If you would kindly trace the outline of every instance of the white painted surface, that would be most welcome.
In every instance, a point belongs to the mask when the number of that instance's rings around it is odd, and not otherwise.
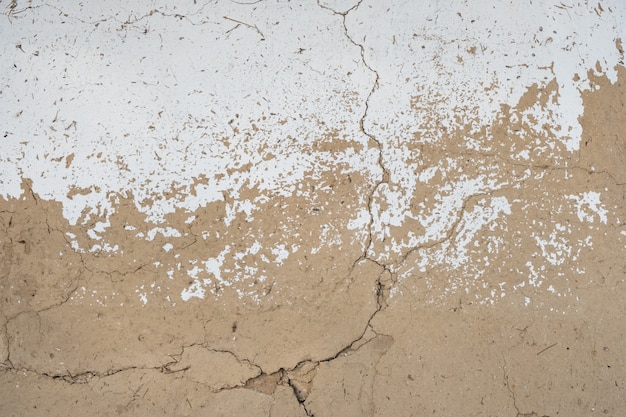
[[[194,210],[213,201],[227,201],[227,223],[239,212],[253,219],[261,203],[281,196],[308,195],[298,184],[341,164],[343,171],[363,173],[372,188],[382,178],[379,153],[391,179],[374,190],[371,214],[364,205],[355,209],[348,227],[364,231],[370,224],[374,238],[390,240],[382,253],[371,249],[369,256],[383,261],[416,246],[443,239],[457,220],[465,200],[473,195],[491,192],[511,184],[488,167],[480,175],[468,176],[451,156],[435,166],[420,163],[420,152],[409,146],[417,133],[424,143],[439,143],[449,131],[464,124],[474,131],[492,122],[503,104],[514,106],[533,83],[541,89],[555,79],[559,89],[543,109],[533,105],[521,115],[539,131],[545,122],[554,127],[552,141],[540,145],[547,149],[577,151],[581,137],[582,90],[588,88],[587,71],[599,65],[608,78],[615,81],[614,66],[623,60],[615,46],[616,38],[626,39],[626,3],[617,0],[593,4],[556,2],[473,1],[437,2],[363,0],[359,2],[312,2],[259,1],[249,5],[232,1],[188,2],[173,6],[160,1],[70,3],[61,1],[3,3],[5,15],[0,20],[1,55],[0,72],[0,115],[3,137],[0,147],[0,196],[20,197],[22,179],[33,179],[33,190],[45,199],[59,201],[70,224],[86,224],[92,214],[105,218],[87,233],[96,242],[106,231],[119,196],[132,196],[137,207],[156,225],[176,209]],[[464,262],[464,250],[477,230],[510,213],[509,201],[499,197],[488,199],[463,216],[456,249],[447,262]],[[607,221],[601,194],[592,192],[573,198],[580,221]],[[237,276],[222,279],[220,268],[231,248],[227,244],[220,255],[200,261],[204,271],[225,286]],[[557,264],[566,242],[537,240],[545,258]],[[338,141],[349,142],[343,151],[316,151],[315,142],[338,131]],[[439,187],[434,199],[416,211],[411,200],[418,187]],[[400,227],[409,219],[417,220],[425,230],[391,238],[390,227]],[[184,300],[203,296],[206,284],[193,269],[194,284],[181,295]],[[151,241],[158,234],[174,237],[181,233],[166,225],[137,236]],[[482,153],[493,150],[488,140],[467,139],[467,149]],[[512,160],[526,161],[536,144],[530,136]],[[286,244],[271,249],[278,265],[291,255]],[[116,251],[109,243],[92,246],[91,250]],[[343,244],[329,235],[326,245]],[[533,283],[540,278],[529,264]],[[437,174],[444,179],[438,186],[432,180]],[[90,191],[69,196],[73,189]],[[241,197],[252,188],[254,197]]]

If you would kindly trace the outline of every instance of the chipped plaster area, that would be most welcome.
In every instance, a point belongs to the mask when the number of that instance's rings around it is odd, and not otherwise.
[[[121,415],[479,415],[556,416],[619,415],[623,410],[626,347],[619,317],[624,315],[626,155],[624,128],[626,9],[619,1],[594,3],[534,2],[529,4],[347,1],[190,1],[174,6],[158,1],[75,4],[59,1],[0,1],[0,36],[3,40],[0,68],[0,333],[0,415],[63,415],[69,402],[82,411],[105,410]]]

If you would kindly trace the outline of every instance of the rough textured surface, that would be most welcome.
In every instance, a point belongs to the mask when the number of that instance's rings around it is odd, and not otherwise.
[[[0,416],[86,414],[134,416],[385,416],[458,415],[533,417],[624,415],[626,367],[626,284],[626,72],[622,39],[626,39],[626,7],[619,1],[586,4],[555,2],[511,3],[363,1],[278,2],[195,1],[175,6],[158,1],[96,4],[1,0],[0,116],[3,138],[0,155]]]

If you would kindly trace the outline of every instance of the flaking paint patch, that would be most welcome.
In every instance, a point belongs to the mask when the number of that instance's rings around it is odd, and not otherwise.
[[[156,94],[148,108],[132,107],[132,99],[119,107],[150,121],[124,132],[111,122],[117,111],[112,107],[98,123],[72,120],[63,134],[55,126],[61,110],[67,114],[84,97],[72,96],[72,89],[58,83],[57,111],[47,133],[57,145],[53,153],[22,142],[23,156],[14,160],[23,174],[53,179],[58,161],[72,174],[34,188],[42,197],[61,200],[69,224],[81,223],[91,241],[86,247],[73,240],[74,250],[113,254],[122,248],[114,241],[102,241],[123,197],[130,199],[153,227],[136,231],[136,238],[152,242],[158,234],[170,238],[184,238],[182,232],[166,224],[167,213],[183,210],[189,213],[184,224],[192,225],[198,219],[194,209],[210,203],[224,203],[223,223],[229,229],[240,216],[252,224],[268,202],[298,196],[311,198],[312,181],[318,181],[314,188],[333,192],[323,180],[324,172],[341,164],[344,173],[363,172],[366,186],[375,186],[371,199],[362,198],[345,227],[356,233],[347,243],[333,224],[321,225],[318,245],[308,249],[312,256],[324,248],[371,241],[365,254],[398,270],[405,255],[425,246],[443,243],[437,254],[419,261],[423,272],[430,258],[456,268],[470,260],[465,253],[476,230],[468,220],[465,206],[470,199],[519,185],[532,175],[528,170],[513,180],[507,177],[508,167],[500,161],[484,159],[484,167],[471,167],[463,159],[463,152],[492,152],[495,132],[483,129],[502,116],[517,133],[523,127],[511,161],[531,159],[531,149],[550,158],[577,150],[580,136],[581,91],[592,88],[583,62],[595,62],[594,75],[604,73],[614,82],[616,75],[609,63],[619,59],[619,51],[612,47],[598,48],[584,36],[606,40],[615,33],[600,21],[618,19],[618,12],[590,16],[583,8],[569,17],[584,22],[568,38],[549,31],[538,8],[524,10],[536,27],[522,26],[507,31],[511,14],[498,7],[476,18],[473,6],[458,5],[459,11],[437,12],[436,17],[477,34],[487,23],[490,42],[477,45],[473,35],[450,39],[458,34],[444,32],[428,18],[412,22],[400,19],[391,46],[377,38],[365,39],[366,17],[379,6],[360,4],[345,17],[345,32],[317,33],[310,23],[298,30],[309,30],[311,50],[323,51],[322,41],[329,35],[342,40],[333,46],[348,52],[341,61],[323,61],[317,53],[287,64],[292,68],[320,69],[299,95],[260,81],[266,68],[246,82],[258,82],[253,89],[264,105],[245,97],[250,89],[233,86],[231,78],[241,69],[225,74],[221,63],[213,61],[204,68],[149,67],[143,62],[150,59],[123,45],[105,61],[138,60],[139,67],[116,80],[102,73],[93,94],[107,84],[125,88],[128,97]],[[233,287],[240,296],[258,297],[242,287],[242,283],[267,280],[264,264],[281,266],[290,254],[283,242],[259,255],[261,266],[246,265],[245,259],[260,252],[258,239],[244,251],[232,251],[228,243],[220,254],[190,263],[190,267],[157,265],[169,279],[182,270],[193,282],[177,296],[183,301],[205,297],[207,287],[216,296],[222,287]],[[232,44],[250,51],[256,47],[283,63],[282,28],[274,28],[260,41],[253,36],[233,39],[225,27],[250,28],[229,18],[215,22],[199,8],[194,18],[157,36],[132,32],[143,18],[128,19],[121,27],[123,43],[159,43],[159,55],[181,56],[193,51],[205,57],[194,41],[175,43],[175,35],[216,35],[219,40],[211,54],[236,61]],[[568,197],[577,203],[579,219],[591,220],[590,210],[605,224],[607,219],[598,193],[590,192]],[[535,238],[544,259],[558,265],[572,252],[569,242]],[[352,89],[341,86],[342,94],[333,97],[346,112],[327,117],[314,103],[324,102],[322,91],[340,92],[336,84],[348,80]],[[182,100],[166,108],[166,89],[205,101],[179,120],[174,116],[184,110]],[[210,67],[224,83],[207,94],[203,93],[215,80],[201,77],[192,84],[183,82],[175,74],[205,73]],[[85,44],[110,45],[113,27],[96,25],[100,38],[84,38]],[[67,76],[74,85],[91,85],[84,75],[72,70]],[[383,109],[390,94],[410,101],[397,101],[395,114]],[[153,10],[145,15],[165,26],[169,14]],[[274,11],[255,8],[250,17],[267,21]],[[430,150],[438,147],[459,153],[431,159]],[[503,244],[494,237],[487,244],[485,260]],[[89,170],[97,169],[118,174],[118,184]],[[10,138],[25,127],[20,117],[14,117]],[[313,9],[319,19],[336,19],[329,9]],[[73,151],[62,161],[52,155],[64,152],[58,137]],[[221,13],[252,12],[234,5],[220,7]],[[50,29],[66,36],[59,19],[48,21]],[[533,34],[529,49],[509,48]],[[78,152],[74,147],[79,134],[91,138]],[[37,65],[40,55],[22,56],[11,51],[12,55]],[[568,47],[576,45],[581,62],[571,61]],[[382,13],[400,17],[407,11],[398,6]],[[549,17],[563,19],[562,9],[553,4]],[[298,84],[301,73],[291,80],[284,72],[280,82]],[[405,78],[404,85],[391,82],[398,69]],[[175,251],[175,240],[162,243],[164,252]],[[12,30],[13,37],[29,31],[26,25]],[[287,116],[292,109],[307,111],[296,118]],[[389,180],[375,183],[383,167]],[[120,102],[118,97],[101,95],[109,104]],[[68,93],[74,104],[58,107]],[[226,112],[236,101],[240,106],[236,114]],[[434,12],[431,4],[422,10],[427,18]],[[155,84],[146,81],[147,73],[161,80]],[[234,265],[224,268],[225,256],[232,257]],[[28,7],[24,13],[37,17],[38,10]],[[203,240],[212,233],[221,238],[218,231],[204,230]],[[91,64],[76,56],[76,66]],[[437,60],[423,61],[437,50]],[[382,167],[375,162],[377,153],[381,151]],[[86,105],[80,117],[91,117]],[[310,136],[320,130],[325,140]],[[373,75],[377,78],[375,88],[369,90]],[[136,225],[125,225],[125,230],[137,230]],[[499,54],[507,58],[501,62],[493,58]],[[30,157],[40,161],[27,167]],[[106,144],[94,138],[104,134]],[[63,199],[62,187],[70,190]],[[312,210],[323,210],[325,202]],[[99,179],[90,185],[83,181]]]
[[[304,145],[303,136],[319,129],[319,121],[324,120],[324,129],[340,129],[362,148],[369,149],[368,140],[346,122],[359,116],[358,112],[337,113],[329,119],[308,109],[309,116],[285,119],[285,110],[302,110],[302,102],[326,102],[322,92],[346,92],[329,96],[343,109],[362,108],[371,75],[358,60],[358,50],[344,39],[326,54],[342,58],[331,60],[320,54],[308,54],[291,61],[290,73],[276,66],[290,42],[282,31],[292,27],[276,25],[262,37],[239,35],[232,40],[230,29],[243,29],[232,20],[210,18],[203,6],[188,6],[189,15],[176,30],[159,31],[171,17],[165,9],[148,9],[146,5],[137,5],[130,16],[142,16],[137,10],[144,7],[152,22],[151,31],[141,32],[143,18],[129,18],[116,32],[106,19],[66,47],[75,62],[64,70],[63,83],[27,75],[23,88],[14,82],[4,95],[13,101],[48,80],[45,96],[52,105],[49,109],[36,104],[25,111],[52,116],[49,128],[45,117],[38,119],[40,127],[52,141],[45,142],[29,134],[28,114],[7,118],[8,141],[17,141],[2,163],[15,165],[22,177],[39,178],[33,188],[41,197],[61,201],[70,224],[85,223],[94,215],[109,217],[115,210],[110,193],[132,193],[136,203],[152,222],[162,222],[164,215],[178,208],[191,209],[229,197],[226,220],[229,225],[238,211],[246,213],[248,220],[259,207],[255,200],[237,199],[242,187],[257,185],[262,194],[255,198],[265,200],[264,190],[283,197],[297,192],[295,186],[313,167],[339,160],[376,178],[375,151],[360,154],[348,147],[343,154],[291,152],[283,143],[296,140],[294,150]],[[411,213],[407,199],[415,190],[416,178],[405,175],[419,167],[403,139],[395,147],[381,128],[392,122],[396,131],[410,131],[412,111],[404,118],[380,109],[393,97],[406,97],[410,91],[424,91],[436,97],[417,99],[433,107],[420,118],[418,132],[423,141],[438,142],[443,138],[427,126],[437,124],[449,130],[457,125],[489,124],[502,105],[515,105],[528,85],[546,85],[555,78],[558,87],[542,102],[528,107],[522,118],[534,126],[556,125],[555,139],[563,142],[569,152],[579,149],[582,106],[580,90],[588,88],[587,69],[594,65],[615,82],[613,63],[619,61],[619,51],[611,45],[615,36],[611,24],[623,11],[616,5],[601,15],[589,9],[564,10],[556,3],[545,5],[523,8],[527,20],[518,20],[520,11],[498,6],[486,13],[477,6],[459,5],[444,13],[430,4],[421,6],[416,28],[407,18],[392,19],[417,13],[397,6],[384,12],[376,5],[362,4],[350,13],[347,23],[348,34],[364,45],[366,62],[380,74],[379,85],[368,103],[371,109],[364,125],[383,143],[383,159],[395,187],[379,190],[387,208],[373,220],[376,233],[383,233],[386,224],[399,225]],[[16,48],[6,50],[19,62],[30,63],[33,75],[46,59],[53,61],[74,33],[63,22],[69,18],[78,25],[88,25],[109,12],[79,7],[45,23],[58,38],[57,44],[31,43],[27,54]],[[297,95],[287,87],[268,86],[263,78],[266,70],[257,73],[219,63],[237,62],[232,42],[249,52],[261,46],[265,57],[256,64],[275,62],[267,67],[280,72],[282,85],[300,85]],[[360,42],[371,13],[387,17],[378,24],[394,21],[394,41],[391,46],[380,37]],[[317,7],[306,10],[312,17],[299,23],[299,31],[315,33],[307,38],[311,48],[318,50],[335,33],[314,32],[314,22],[331,18]],[[12,25],[7,34],[18,41],[33,31],[35,25]],[[235,5],[216,5],[215,16],[252,12]],[[138,42],[154,44],[155,56],[143,56],[130,47]],[[567,18],[578,30],[565,36],[551,26]],[[219,41],[209,51],[201,49],[195,38],[215,35]],[[148,122],[122,128],[116,121],[121,114]],[[3,187],[4,197],[20,195],[19,182],[14,180]],[[56,155],[66,155],[75,148],[81,136],[80,152],[71,152],[71,162],[62,159],[65,169],[59,170]],[[206,57],[206,68],[185,64],[184,56]],[[468,150],[488,149],[488,142],[467,138]],[[270,9],[255,9],[251,17],[269,23]],[[93,239],[109,227],[106,221],[98,223],[88,232]],[[22,12],[34,19],[52,6],[45,4],[41,9],[27,8]],[[91,192],[63,199],[66,191],[77,187]],[[411,80],[398,91],[387,77]],[[356,91],[346,90],[340,70],[351,74],[349,81]],[[479,42],[475,34],[489,32],[489,43]],[[83,54],[88,46],[112,52]],[[98,72],[99,65],[115,69],[115,74]],[[314,79],[302,84],[302,74],[312,72]],[[154,63],[167,55],[169,64],[163,67]],[[190,76],[213,70],[213,78]],[[266,105],[248,98],[252,90]],[[118,50],[110,48],[118,38],[123,41]],[[115,153],[119,142],[124,141],[123,153]],[[236,79],[246,79],[245,86],[232,81]],[[577,50],[577,60],[573,62],[571,50]],[[25,105],[14,101],[8,109]],[[356,219],[367,217],[362,208]],[[139,108],[133,102],[152,103]],[[303,43],[293,50],[308,50]],[[425,175],[438,167],[425,167]],[[468,34],[458,36],[463,26]],[[516,46],[530,44],[530,50]],[[252,144],[263,142],[261,150]],[[568,82],[577,74],[576,84]]]
[[[597,215],[601,223],[607,224],[607,211],[602,204],[600,200],[600,192],[588,191],[579,196],[575,195],[570,195],[566,197],[576,202],[577,215],[581,222],[585,221],[593,224],[596,215]]]
[[[2,163],[18,163],[22,176],[42,178],[34,189],[43,198],[63,201],[65,215],[71,224],[84,224],[93,216],[112,215],[115,203],[108,196],[117,193],[130,193],[149,221],[161,223],[164,215],[182,207],[191,210],[208,203],[230,198],[228,223],[238,211],[249,215],[258,207],[255,201],[237,199],[242,187],[258,186],[260,191],[285,196],[293,195],[297,183],[308,172],[321,163],[346,159],[353,166],[368,167],[370,158],[366,155],[317,152],[310,156],[299,149],[314,140],[309,133],[341,128],[357,144],[365,140],[356,130],[346,131],[346,122],[359,116],[343,112],[320,117],[307,102],[337,103],[337,109],[358,108],[369,83],[366,70],[359,64],[355,51],[336,30],[316,32],[316,24],[327,16],[316,5],[300,6],[303,20],[282,25],[269,24],[276,9],[254,10],[233,4],[212,5],[210,15],[199,6],[187,6],[176,13],[188,13],[196,18],[182,20],[177,28],[167,27],[170,17],[164,8],[155,13],[151,5],[138,3],[130,10],[117,9],[114,15],[139,16],[142,8],[153,23],[147,34],[137,30],[141,17],[127,19],[118,32],[117,19],[106,20],[108,10],[80,7],[45,22],[48,32],[58,40],[49,46],[34,37],[27,55],[20,55],[8,48],[19,72],[32,71],[21,88],[14,83],[3,94],[12,109],[24,106],[19,99],[37,90],[40,83],[48,86],[31,108],[24,110],[7,125],[8,148]],[[34,23],[7,26],[6,35],[18,43],[42,28],[34,22],[56,7],[45,3],[41,8],[26,8],[21,17],[31,17]],[[221,16],[251,14],[248,18],[266,20],[268,41],[232,29],[241,26]],[[59,173],[55,155],[63,154],[65,145],[75,149],[80,140],[80,147],[66,173]],[[266,69],[254,72],[245,65],[232,65],[246,52],[257,56],[256,64]],[[39,111],[38,127],[43,133],[33,136],[31,128],[22,122],[35,110]],[[19,196],[19,182],[5,183],[2,196]],[[315,34],[295,39],[286,35],[294,23],[300,32]],[[98,21],[94,29],[77,34],[65,21],[86,28]],[[39,79],[35,74],[49,62],[57,62]],[[70,55],[71,65],[65,67],[59,63],[64,52]],[[217,39],[208,50],[199,42],[202,38]],[[129,118],[144,122],[124,126],[116,121]],[[64,195],[75,188],[88,191],[66,199]],[[297,57],[298,48],[319,52]],[[290,62],[280,59],[288,52],[296,57]],[[106,221],[92,229],[97,233],[106,228]],[[61,79],[46,78],[58,71],[64,75]],[[355,88],[355,92],[345,89],[345,80]],[[139,51],[148,49],[156,52],[145,56]],[[196,56],[199,61],[189,64],[189,56]],[[249,96],[253,90],[258,100]],[[354,75],[347,80],[345,72]],[[163,58],[168,64],[158,65]],[[141,41],[141,49],[134,48]]]

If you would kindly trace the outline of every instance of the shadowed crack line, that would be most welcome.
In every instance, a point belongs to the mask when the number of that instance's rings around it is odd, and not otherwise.
[[[517,403],[517,398],[515,393],[509,381],[509,377],[507,369],[507,363],[503,353],[502,359],[503,357],[503,370],[504,384],[507,390],[511,395],[513,406],[516,412],[516,417],[550,417],[543,414],[539,415],[537,412],[533,411],[526,413],[521,412]],[[524,331],[527,329],[525,327]]]
[[[505,358],[503,354],[503,372],[504,384],[507,390],[511,395],[513,404],[514,409],[515,408],[517,417],[523,416],[522,415],[518,407],[516,400],[516,395],[511,386],[509,381],[509,377],[508,375],[506,358]]]
[[[371,88],[365,100],[365,109],[359,121],[359,125],[360,131],[374,143],[378,151],[378,155],[377,162],[382,172],[380,180],[376,183],[367,197],[366,204],[369,215],[368,232],[367,239],[364,246],[364,253],[353,263],[352,270],[360,262],[364,260],[372,261],[384,269],[382,271],[389,270],[387,266],[371,258],[369,253],[373,244],[372,232],[374,221],[373,209],[372,205],[376,194],[381,185],[389,182],[389,173],[384,163],[383,152],[383,144],[371,133],[365,128],[365,122],[368,116],[369,106],[370,101],[375,92],[379,87],[379,82],[380,78],[379,74],[368,62],[365,55],[365,46],[355,41],[350,34],[347,25],[346,20],[349,13],[357,9],[361,4],[363,0],[360,1],[344,12],[339,12],[327,6],[322,5],[318,0],[318,4],[321,8],[329,11],[336,15],[341,16],[343,29],[348,41],[359,49],[361,60],[363,64],[375,77]],[[383,293],[382,288],[385,286],[380,282],[380,275],[376,287],[377,304],[378,306],[377,311],[381,310],[382,304],[380,299]]]
[[[381,185],[389,182],[389,173],[384,163],[383,154],[383,144],[371,133],[365,128],[365,122],[368,116],[369,106],[370,101],[374,93],[379,87],[379,83],[380,77],[378,72],[367,62],[364,45],[357,42],[351,37],[346,23],[346,19],[349,13],[357,9],[361,4],[363,0],[360,1],[344,12],[339,12],[327,6],[322,5],[318,0],[318,4],[321,8],[329,11],[336,15],[341,16],[343,28],[345,34],[348,41],[359,49],[361,60],[364,66],[375,76],[373,84],[365,100],[365,109],[359,121],[359,127],[361,132],[371,141],[375,143],[378,150],[378,155],[377,162],[382,171],[381,179],[375,184],[367,198],[367,207],[370,218],[368,226],[369,231],[364,252],[354,263],[355,264],[362,260],[367,259],[377,262],[369,257],[368,252],[370,251],[373,241],[371,232],[374,221],[374,217],[372,211],[372,205],[376,192]]]
[[[341,16],[344,32],[349,42],[358,47],[363,65],[376,77],[365,101],[365,109],[359,121],[359,127],[361,132],[377,145],[378,153],[377,162],[382,171],[381,179],[375,184],[367,198],[367,208],[370,217],[368,227],[368,236],[364,246],[364,252],[358,259],[354,261],[350,272],[352,273],[357,264],[363,261],[370,261],[383,268],[376,280],[376,306],[361,334],[354,340],[335,354],[325,359],[317,361],[304,360],[291,369],[283,369],[279,370],[281,376],[280,380],[290,386],[298,402],[302,407],[307,416],[313,417],[311,411],[307,409],[305,403],[306,397],[289,377],[289,373],[308,364],[314,363],[313,370],[323,362],[329,362],[351,351],[356,344],[363,340],[368,329],[372,329],[371,323],[375,315],[384,307],[384,290],[385,286],[381,278],[386,271],[390,272],[387,266],[369,257],[369,253],[373,243],[372,234],[374,219],[372,205],[376,192],[382,184],[389,182],[389,173],[384,164],[382,149],[383,145],[375,136],[366,130],[365,123],[369,108],[369,101],[379,86],[379,73],[369,65],[365,57],[365,47],[354,40],[350,35],[346,23],[346,18],[349,13],[359,7],[362,0],[344,12],[339,12],[329,7],[323,5],[318,1],[318,5],[322,8],[331,12],[335,15]],[[353,350],[357,350],[369,342],[367,341]],[[249,384],[251,380],[258,378],[258,376],[246,381],[245,385]]]
[[[5,344],[6,344],[6,354],[5,358],[0,358],[2,360],[0,363],[0,367],[1,367],[7,370],[13,369],[13,365],[10,359],[10,348],[9,350],[10,343],[10,339],[8,329],[8,324],[9,320],[5,319],[3,323]]]
[[[226,390],[240,388],[244,388],[249,381],[263,374],[262,368],[246,359],[239,359],[235,353],[227,350],[208,348],[200,343],[194,343],[182,347],[180,353],[169,355],[172,360],[158,366],[129,366],[121,368],[109,369],[105,371],[85,370],[78,373],[72,373],[68,368],[65,373],[56,373],[42,372],[32,368],[22,366],[17,368],[8,360],[1,365],[6,372],[30,372],[42,377],[70,384],[88,384],[92,379],[101,378],[105,378],[123,372],[135,370],[142,370],[147,372],[154,371],[167,375],[172,374],[183,373],[191,368],[192,365],[185,366],[179,369],[172,369],[173,366],[179,363],[186,348],[200,346],[210,352],[230,354],[238,363],[247,365],[255,368],[259,371],[257,375],[239,384],[232,385],[228,385],[218,389],[211,389],[211,392],[216,393]],[[203,385],[208,385],[198,381],[193,382]]]

